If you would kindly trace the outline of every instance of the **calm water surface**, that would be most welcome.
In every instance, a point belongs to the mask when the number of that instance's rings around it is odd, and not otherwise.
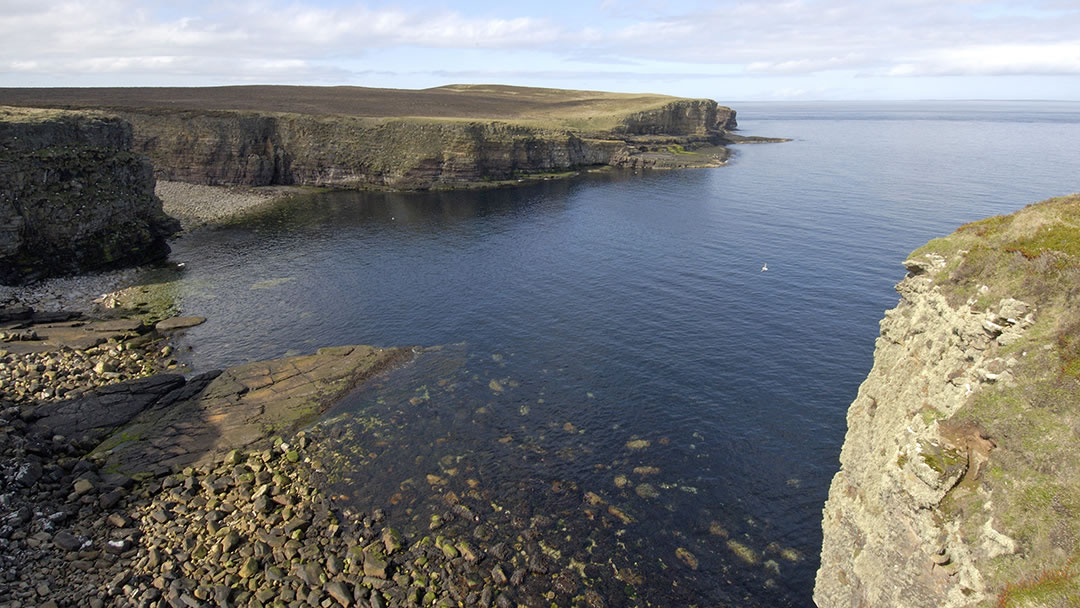
[[[432,514],[444,516],[446,531],[471,535],[479,517],[497,539],[539,541],[552,563],[549,575],[530,577],[525,593],[549,588],[551,575],[565,570],[577,591],[598,590],[612,605],[809,606],[820,541],[820,513],[843,439],[846,409],[871,364],[878,319],[897,302],[891,286],[904,276],[900,263],[912,249],[965,223],[1080,189],[1080,105],[1059,103],[910,103],[736,104],[743,133],[792,137],[787,144],[741,146],[728,168],[633,175],[608,173],[508,190],[433,194],[331,193],[288,204],[242,226],[193,232],[174,244],[173,259],[188,264],[179,288],[183,312],[210,317],[184,337],[191,359],[208,368],[346,343],[435,346],[332,411],[315,433],[348,457],[338,463],[337,489],[362,508],[384,508],[397,526],[426,534]]]

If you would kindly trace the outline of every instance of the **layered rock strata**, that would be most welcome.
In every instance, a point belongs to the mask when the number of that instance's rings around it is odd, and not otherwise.
[[[84,112],[36,111],[17,108],[0,108],[0,283],[11,284],[49,276],[146,263],[164,258],[169,250],[165,240],[180,227],[163,213],[160,202],[154,195],[153,169],[146,157],[132,151],[131,127],[119,118]]]
[[[563,172],[589,166],[648,167],[714,166],[723,163],[727,155],[711,151],[697,159],[692,150],[726,144],[728,131],[736,127],[735,112],[712,100],[512,87],[457,86],[419,91],[308,87],[226,87],[202,89],[0,89],[0,101],[29,106],[103,109],[132,123],[135,149],[151,157],[158,179],[208,185],[305,185],[350,188],[373,187],[401,189],[449,188],[516,179],[530,174]]]
[[[673,102],[669,108],[630,117],[612,133],[584,133],[491,121],[460,121],[425,119],[375,119],[359,117],[227,112],[201,113],[148,113],[124,111],[119,114],[134,126],[136,149],[152,158],[159,179],[202,184],[264,186],[289,184],[354,188],[375,186],[402,189],[428,189],[510,179],[527,174],[565,171],[588,166],[641,166],[648,164],[638,155],[670,145],[714,145],[722,141],[723,128],[734,123],[734,111],[717,108],[715,102]]]
[[[820,608],[877,607],[1066,606],[1080,600],[1080,573],[1077,544],[1080,527],[1080,481],[1075,475],[1077,455],[1070,445],[1080,434],[1080,373],[1075,293],[1080,264],[1079,196],[1037,203],[1021,212],[967,225],[951,237],[933,241],[904,262],[909,274],[897,287],[901,302],[883,318],[872,369],[847,412],[848,431],[823,515],[824,544],[813,598]]]

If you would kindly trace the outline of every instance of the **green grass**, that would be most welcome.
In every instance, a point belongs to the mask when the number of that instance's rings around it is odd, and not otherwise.
[[[1077,237],[1077,227],[1072,225],[1053,225],[1044,227],[1032,235],[1017,239],[1005,245],[1005,251],[1019,253],[1029,260],[1038,258],[1045,255],[1055,255],[1064,263],[1075,265],[1080,261],[1080,241]]]
[[[1028,579],[1007,585],[998,596],[997,608],[1030,608],[1080,606],[1080,568],[1075,560],[1071,560],[1059,568],[1047,569]]]
[[[269,114],[301,114],[323,116],[468,121],[496,121],[541,128],[564,129],[588,133],[611,131],[629,115],[656,110],[684,98],[655,94],[644,94],[494,85],[449,85],[421,90],[384,89],[359,87],[244,86],[183,88],[172,87],[0,89],[0,102],[23,106],[100,108],[112,111],[134,111],[154,113],[194,112],[200,114],[235,111]]]
[[[1013,370],[1016,386],[988,386],[975,393],[953,418],[977,422],[995,444],[978,490],[963,487],[942,506],[948,515],[960,517],[965,539],[978,544],[980,528],[990,516],[995,528],[1017,542],[1017,554],[998,557],[983,572],[991,589],[996,591],[999,607],[1080,606],[1077,564],[1080,558],[1080,442],[1080,195],[1070,195],[1030,205],[1012,215],[992,217],[965,225],[948,237],[931,241],[911,255],[936,254],[943,256],[947,264],[932,275],[933,282],[955,307],[971,302],[975,311],[994,310],[1002,299],[1012,297],[1031,304],[1033,322],[1019,342],[1006,347],[993,344],[989,355],[1016,359]]]
[[[0,123],[37,123],[54,122],[79,116],[105,117],[104,113],[86,110],[75,112],[60,109],[38,108],[7,106],[0,105]]]

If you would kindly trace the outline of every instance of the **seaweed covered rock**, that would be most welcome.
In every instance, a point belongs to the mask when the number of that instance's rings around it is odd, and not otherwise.
[[[131,126],[123,120],[97,113],[0,107],[0,283],[13,284],[51,276],[148,263],[165,258],[170,250],[165,240],[179,229],[179,225],[162,211],[161,202],[154,195],[154,171],[147,157],[131,152]]]

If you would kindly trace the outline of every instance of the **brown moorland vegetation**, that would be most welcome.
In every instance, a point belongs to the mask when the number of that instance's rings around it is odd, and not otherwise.
[[[420,90],[373,88],[350,86],[317,87],[309,86],[247,85],[210,87],[0,88],[0,104],[73,109],[141,110],[250,111],[320,115],[343,115],[374,118],[407,117],[458,119],[483,119],[528,123],[557,128],[576,128],[609,129],[627,114],[655,109],[680,99],[666,95],[617,93],[492,85],[451,85]]]

